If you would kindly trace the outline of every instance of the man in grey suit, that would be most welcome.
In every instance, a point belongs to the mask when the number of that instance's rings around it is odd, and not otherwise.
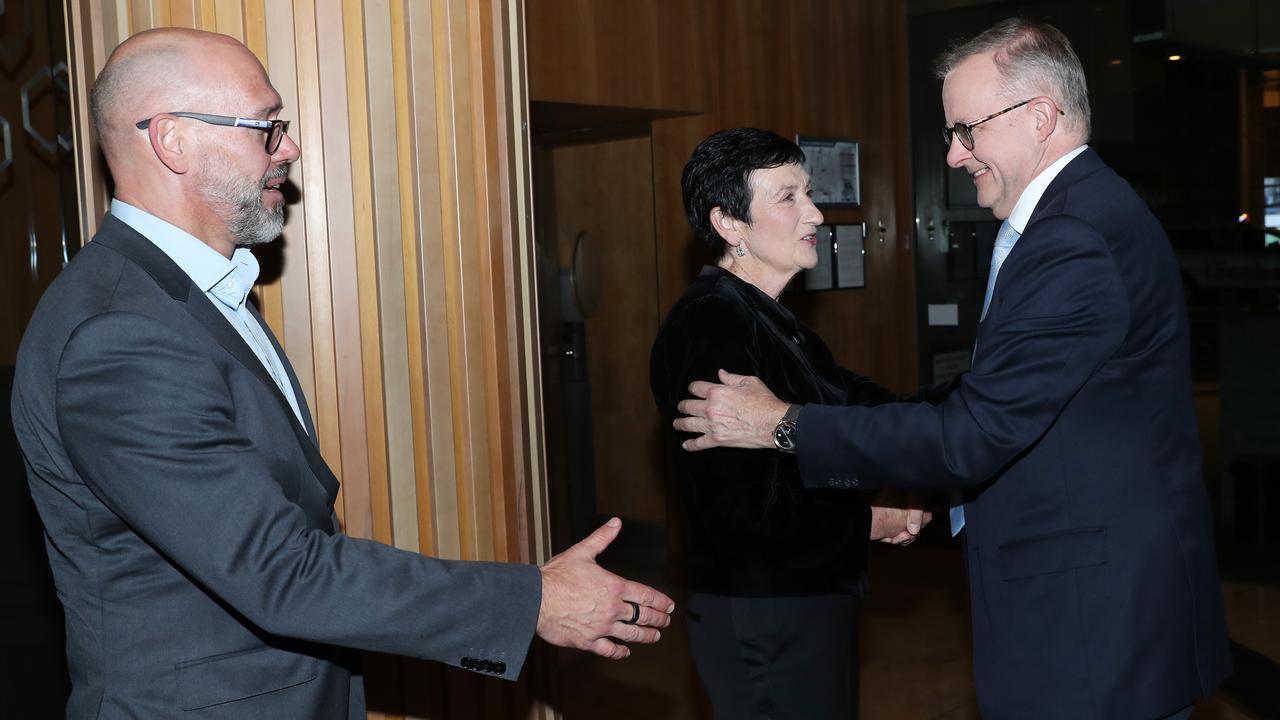
[[[534,633],[551,643],[621,659],[630,652],[622,642],[656,642],[674,603],[660,592],[606,572],[593,560],[620,531],[616,518],[544,566],[442,561],[341,534],[332,508],[339,484],[317,451],[314,427],[296,377],[270,331],[245,298],[258,273],[248,246],[273,240],[283,227],[280,185],[299,152],[278,115],[282,102],[255,56],[229,36],[166,28],[136,35],[116,48],[91,91],[91,111],[115,185],[115,200],[98,233],[54,282],[36,310],[19,352],[12,409],[60,598],[66,611],[67,649],[73,688],[66,714],[74,718],[364,718],[364,694],[354,650],[369,650],[435,660],[510,679],[518,676]]]

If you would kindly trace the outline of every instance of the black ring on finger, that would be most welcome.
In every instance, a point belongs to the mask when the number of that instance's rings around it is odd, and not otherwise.
[[[619,621],[624,624],[635,625],[638,621],[640,617],[640,607],[637,602],[631,601],[623,601],[632,607],[632,617],[629,619]]]

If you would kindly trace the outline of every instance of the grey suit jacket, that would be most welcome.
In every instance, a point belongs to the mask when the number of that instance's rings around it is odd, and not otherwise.
[[[100,230],[53,283],[37,307],[19,350],[12,402],[14,426],[27,463],[32,494],[45,526],[49,558],[65,613],[72,692],[67,711],[70,718],[364,718],[364,696],[353,648],[425,658],[512,679],[519,675],[535,626],[542,591],[535,566],[441,561],[341,534],[332,508],[339,484],[318,452],[303,394],[288,363],[284,363],[307,424],[305,432],[268,373],[220,312],[169,258],[133,229],[108,214]]]

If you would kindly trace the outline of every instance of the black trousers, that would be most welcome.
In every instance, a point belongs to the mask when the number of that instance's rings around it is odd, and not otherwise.
[[[687,604],[688,631],[694,663],[704,688],[711,698],[715,720],[779,720],[792,718],[810,720],[857,720],[858,710],[857,598],[851,595],[747,598],[690,592]]]

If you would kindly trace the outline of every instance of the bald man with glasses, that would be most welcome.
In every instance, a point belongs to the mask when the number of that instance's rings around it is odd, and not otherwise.
[[[357,650],[408,655],[507,679],[519,676],[532,637],[618,659],[630,654],[625,643],[654,643],[674,603],[659,591],[608,573],[593,561],[621,530],[616,518],[544,566],[442,561],[342,534],[333,507],[339,484],[319,453],[314,425],[296,376],[270,330],[246,299],[259,270],[248,248],[277,238],[283,226],[282,184],[300,153],[279,117],[282,102],[253,53],[229,36],[168,28],[135,35],[116,48],[91,90],[90,109],[115,185],[111,209],[94,238],[76,255],[41,300],[19,350],[11,409],[65,616],[71,688],[68,718],[365,718],[366,712]]]

